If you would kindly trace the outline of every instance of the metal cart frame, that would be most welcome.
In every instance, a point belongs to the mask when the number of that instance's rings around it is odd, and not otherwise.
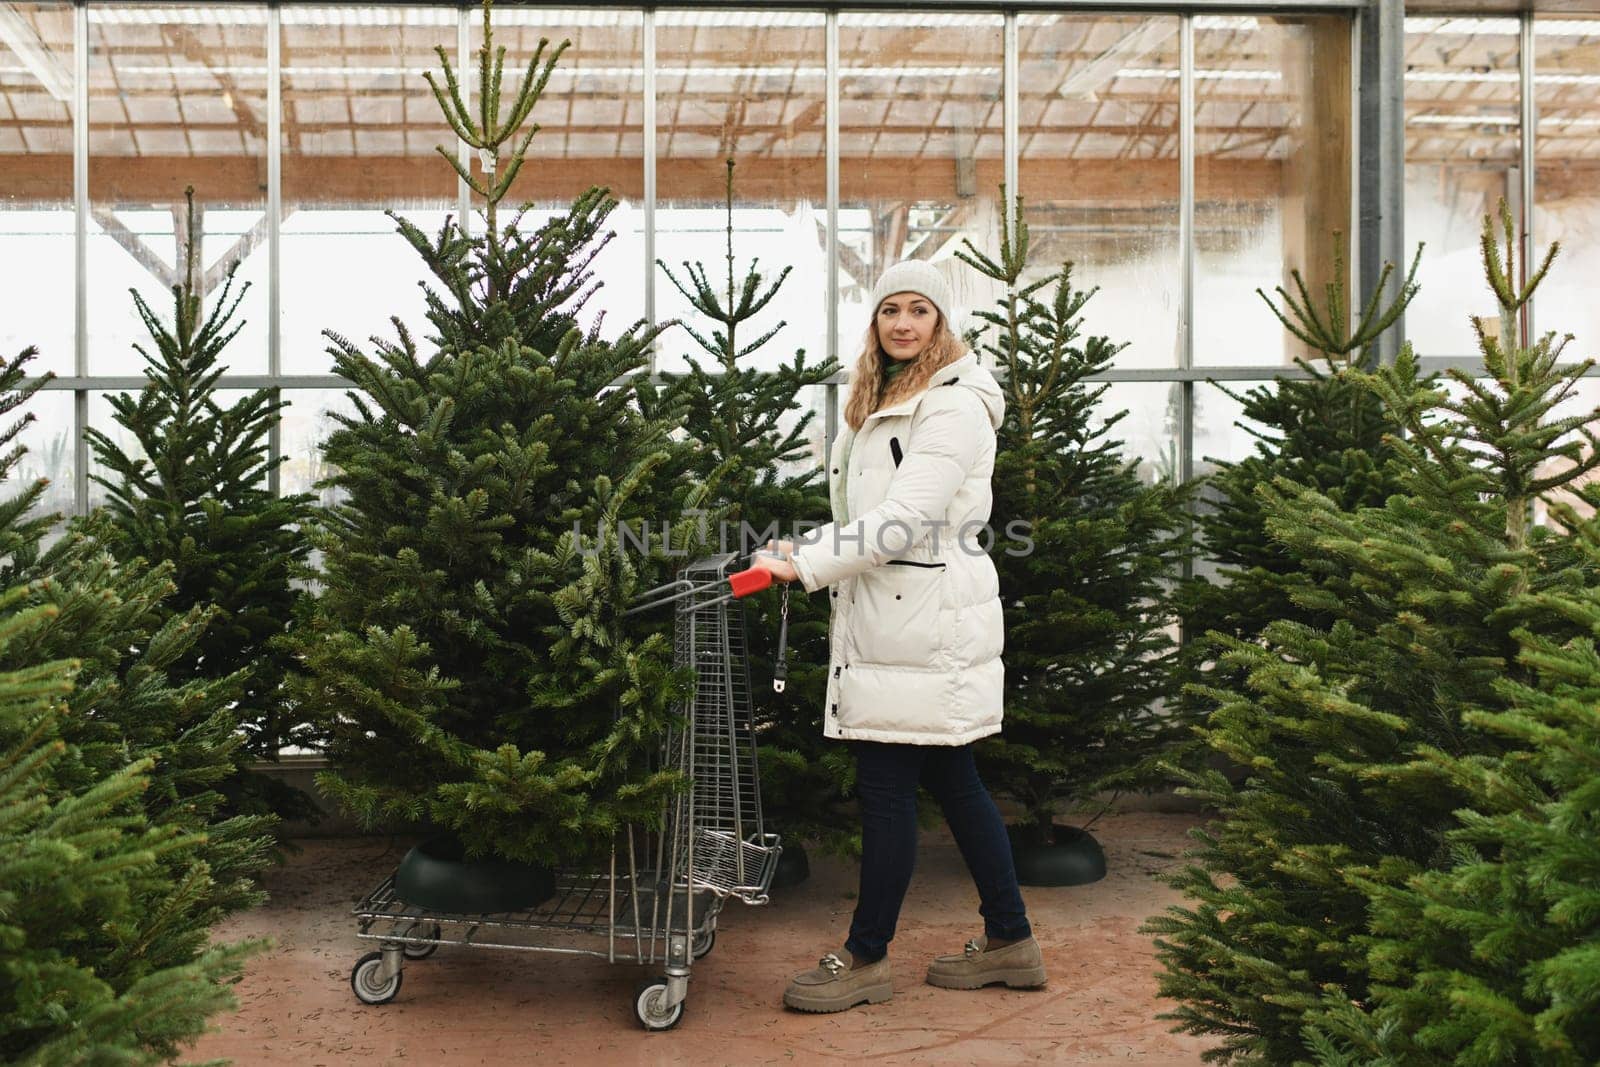
[[[613,842],[606,870],[561,870],[553,896],[526,912],[468,915],[441,913],[410,906],[396,896],[394,874],[386,878],[353,908],[360,938],[380,944],[354,964],[351,989],[364,1004],[383,1004],[399,994],[405,960],[425,959],[443,945],[592,956],[612,962],[663,966],[663,976],[643,982],[635,997],[635,1015],[647,1030],[668,1030],[681,1020],[692,962],[713,948],[718,916],[729,899],[765,904],[781,850],[779,836],[765,832],[762,816],[742,597],[769,586],[771,573],[755,568],[729,574],[739,554],[726,553],[690,562],[677,579],[642,594],[625,615],[675,604],[674,662],[695,669],[695,691],[681,708],[681,724],[667,733],[661,754],[662,766],[683,770],[691,785],[665,803],[660,830],[626,826]],[[787,603],[786,587],[775,686],[782,689]]]

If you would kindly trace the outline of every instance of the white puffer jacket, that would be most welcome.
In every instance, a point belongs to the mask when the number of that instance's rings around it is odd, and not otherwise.
[[[824,734],[831,738],[958,746],[1001,730],[1004,627],[997,572],[987,552],[996,433],[1004,415],[1004,398],[992,374],[970,353],[936,374],[926,390],[870,415],[855,436],[849,458],[847,526],[833,522],[796,541],[794,564],[807,592],[831,586],[830,657]],[[835,517],[839,516],[839,467],[845,434],[839,435],[829,460],[830,499]]]

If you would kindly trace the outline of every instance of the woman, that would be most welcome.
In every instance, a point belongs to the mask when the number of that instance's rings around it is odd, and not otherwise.
[[[980,893],[985,936],[969,941],[964,952],[932,960],[926,981],[942,988],[975,989],[995,982],[1021,988],[1045,983],[1043,961],[1026,917],[1004,824],[976,772],[971,743],[1001,729],[1003,617],[996,570],[986,551],[996,435],[1005,404],[994,378],[965,347],[949,325],[950,288],[929,263],[905,260],[887,269],[872,292],[873,316],[854,372],[843,433],[830,455],[830,500],[835,520],[801,543],[768,542],[777,555],[755,558],[781,582],[799,580],[808,592],[829,586],[832,610],[825,736],[848,740],[855,749],[863,851],[857,906],[845,946],[790,982],[784,1003],[801,1011],[830,1012],[891,999],[892,983],[887,950],[911,876],[917,843],[916,794],[920,783],[938,800]]]

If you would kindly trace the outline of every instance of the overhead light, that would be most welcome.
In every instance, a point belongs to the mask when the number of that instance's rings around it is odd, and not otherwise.
[[[1520,20],[1513,18],[1418,17],[1406,17],[1404,21],[1404,32],[1409,35],[1425,35],[1444,34],[1465,36],[1496,35],[1517,36],[1520,32]]]
[[[1515,71],[1434,70],[1407,71],[1403,77],[1408,82],[1431,83],[1516,83],[1520,81],[1520,74]]]
[[[267,23],[266,7],[253,5],[183,6],[162,6],[150,4],[89,4],[87,8],[87,19],[91,24],[110,25],[240,25],[263,26]]]
[[[1500,117],[1485,115],[1445,115],[1426,114],[1406,117],[1406,125],[1476,126],[1495,126],[1514,129],[1520,124],[1517,117]]]
[[[1535,36],[1549,36],[1600,37],[1600,18],[1582,19],[1547,19],[1536,16],[1533,22]]]
[[[1194,74],[1195,79],[1212,80],[1262,81],[1274,81],[1281,80],[1283,76],[1280,71],[1241,69],[1195,69]],[[1117,71],[1116,76],[1120,78],[1139,78],[1177,80],[1182,74],[1177,68],[1124,68]]]
[[[1512,84],[1520,82],[1520,74],[1515,71],[1433,70],[1407,71],[1404,76],[1405,81],[1423,83],[1465,83],[1469,84],[1486,83]],[[1536,72],[1534,78],[1535,83],[1552,84],[1600,85],[1600,73]]]

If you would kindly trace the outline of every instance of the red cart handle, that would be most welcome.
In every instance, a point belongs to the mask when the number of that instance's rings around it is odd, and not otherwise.
[[[752,567],[730,575],[727,580],[731,588],[733,597],[739,598],[765,590],[771,586],[773,572],[764,568]]]

